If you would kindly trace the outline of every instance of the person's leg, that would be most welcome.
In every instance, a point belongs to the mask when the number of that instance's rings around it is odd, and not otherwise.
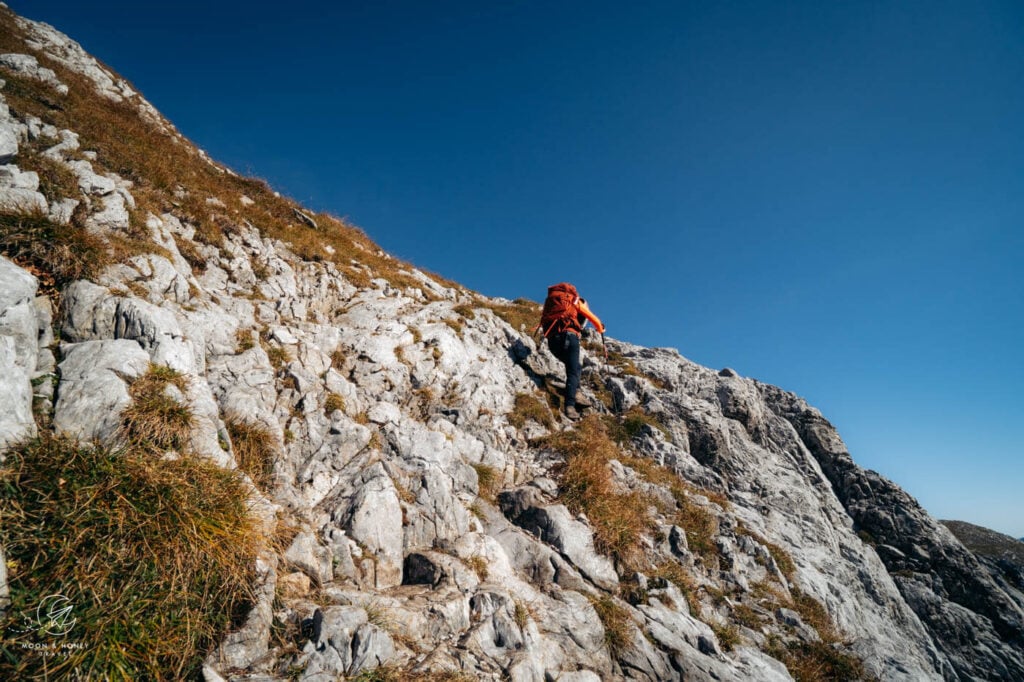
[[[548,337],[548,346],[553,355],[565,365],[566,371],[566,384],[564,396],[564,407],[568,410],[571,406],[575,411],[575,402],[581,374],[579,337],[574,334],[566,332],[554,334]]]
[[[548,347],[554,356],[564,364],[568,363],[567,362],[565,339],[566,334],[562,333],[553,333],[548,338]]]
[[[566,333],[564,344],[565,353],[566,377],[565,404],[566,408],[572,407],[575,408],[576,400],[576,394],[579,386],[581,373],[580,354],[580,340],[577,335],[570,333]]]

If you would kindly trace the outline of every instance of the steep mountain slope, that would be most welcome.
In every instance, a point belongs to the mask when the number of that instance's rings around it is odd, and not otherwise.
[[[0,678],[31,679],[88,668],[97,679],[198,676],[211,680],[447,679],[588,680],[1024,679],[1024,611],[1017,586],[995,576],[908,495],[878,474],[858,468],[830,423],[799,397],[757,381],[697,366],[673,350],[643,348],[609,339],[607,363],[595,342],[586,345],[583,392],[592,404],[591,415],[574,425],[557,415],[560,365],[523,330],[538,314],[536,303],[489,299],[388,257],[356,229],[330,216],[315,215],[207,159],[122,80],[59,32],[0,12],[0,204],[0,446],[9,448],[1,506],[8,560],[0,562],[5,631]],[[185,458],[239,471],[265,542],[250,555],[252,588],[245,608],[224,616],[218,645],[168,671],[165,658],[115,657],[99,644],[111,635],[83,622],[60,635],[79,645],[46,657],[54,632],[18,629],[35,600],[57,592],[80,609],[93,598],[80,580],[48,584],[49,593],[30,592],[38,579],[19,520],[28,508],[25,441],[52,433],[158,461]],[[119,602],[103,604],[124,636],[115,649],[142,652],[163,634],[134,621],[116,622],[138,596],[121,589]],[[98,533],[88,498],[76,534]],[[138,417],[151,402],[165,407],[146,422]],[[183,428],[158,440],[176,414]],[[163,377],[152,395],[141,387]]]

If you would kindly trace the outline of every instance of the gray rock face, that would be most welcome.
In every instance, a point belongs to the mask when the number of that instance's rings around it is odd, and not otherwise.
[[[908,604],[923,621],[958,676],[982,679],[1012,679],[1024,677],[1024,657],[1020,656],[1024,642],[1024,610],[986,571],[977,558],[903,490],[874,472],[861,469],[854,462],[833,427],[818,412],[799,399],[772,387],[763,387],[772,408],[793,423],[826,474],[836,494],[860,530],[870,538],[889,571],[897,576],[896,582]]]
[[[588,526],[574,519],[564,505],[552,505],[541,507],[530,506],[515,517],[515,522],[554,547],[589,580],[603,589],[613,591],[618,587],[618,579],[612,563],[609,559],[599,556],[594,549],[593,534]]]
[[[33,391],[31,381],[35,376],[39,351],[39,329],[38,312],[34,303],[38,283],[34,277],[0,255],[0,453],[9,446],[36,435],[36,426],[32,411]]]
[[[6,164],[11,162],[17,154],[19,146],[18,136],[12,126],[6,125],[0,125],[0,163]]]
[[[45,197],[37,191],[39,186],[39,178],[36,172],[22,172],[16,165],[10,164],[18,152],[18,142],[16,134],[11,126],[0,120],[0,163],[9,163],[9,165],[0,165],[0,210],[9,213],[22,214],[47,213],[48,207]]]
[[[51,85],[60,95],[67,95],[68,87],[59,81],[54,71],[41,66],[34,56],[23,54],[0,54],[0,68]]]
[[[61,350],[64,358],[59,367],[61,377],[53,422],[55,431],[87,442],[95,440],[109,444],[115,442],[121,420],[121,414],[131,401],[128,391],[128,381],[142,376],[149,368],[150,357],[136,342],[127,340],[104,340],[65,345]]]

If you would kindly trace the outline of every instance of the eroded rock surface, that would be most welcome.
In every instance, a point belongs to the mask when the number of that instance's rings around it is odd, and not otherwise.
[[[346,268],[328,259],[306,260],[249,221],[230,222],[229,202],[257,203],[249,197],[210,197],[204,205],[223,211],[228,225],[218,246],[199,239],[189,216],[171,211],[136,217],[133,184],[104,168],[102,155],[81,153],[78,134],[0,107],[0,197],[8,211],[44,214],[52,221],[107,236],[139,229],[155,247],[60,290],[59,345],[54,344],[52,312],[33,274],[0,257],[0,449],[37,433],[33,410],[56,430],[86,440],[116,440],[120,414],[131,402],[130,383],[154,365],[178,371],[188,388],[175,397],[195,416],[189,452],[231,468],[239,464],[229,425],[238,422],[261,428],[275,454],[253,500],[266,525],[288,538],[259,561],[252,611],[205,661],[209,680],[331,680],[378,668],[461,672],[477,680],[788,680],[784,649],[829,641],[881,680],[1024,679],[1024,619],[1017,584],[992,572],[893,483],[856,465],[830,423],[798,397],[727,370],[716,371],[694,364],[672,349],[644,348],[608,339],[612,364],[584,346],[584,399],[612,425],[637,415],[607,470],[619,494],[636,493],[648,507],[640,560],[627,562],[597,551],[594,520],[567,504],[559,477],[565,458],[543,438],[575,427],[545,406],[558,392],[562,366],[528,334],[501,318],[513,302],[477,295],[397,263],[391,273]],[[131,88],[52,27],[25,21],[34,48],[83,76],[108,100],[133,103],[150,124],[173,131]],[[41,155],[65,168],[77,184],[68,196],[42,197],[37,179],[17,165],[28,141],[49,140]],[[48,83],[58,98],[66,86],[31,55],[2,55],[0,69]],[[544,417],[516,412],[523,397],[534,399]]]

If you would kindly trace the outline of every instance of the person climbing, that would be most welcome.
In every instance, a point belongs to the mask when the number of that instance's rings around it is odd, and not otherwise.
[[[570,420],[576,420],[580,416],[576,406],[576,395],[579,385],[581,372],[580,355],[580,339],[582,332],[588,321],[593,324],[596,330],[603,334],[606,328],[601,321],[589,308],[585,300],[580,297],[575,286],[569,283],[559,283],[548,288],[548,294],[544,304],[540,323],[536,329],[542,330],[551,351],[566,367],[566,381],[564,407],[564,413]]]

